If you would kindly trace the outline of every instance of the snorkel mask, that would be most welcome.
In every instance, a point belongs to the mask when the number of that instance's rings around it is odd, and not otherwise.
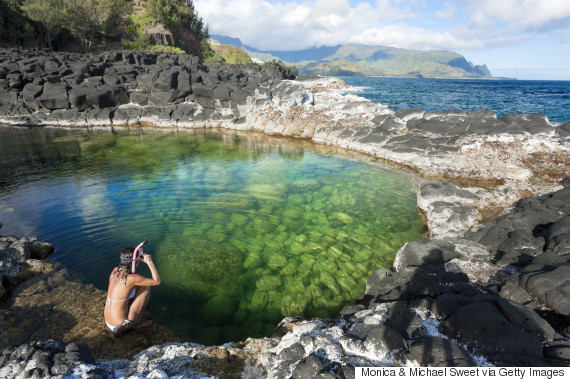
[[[135,271],[136,263],[141,257],[143,253],[142,246],[148,242],[148,239],[139,244],[134,250],[132,262],[132,272],[134,275]]]

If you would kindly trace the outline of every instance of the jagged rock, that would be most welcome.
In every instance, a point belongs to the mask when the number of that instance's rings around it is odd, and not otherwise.
[[[475,362],[466,350],[453,341],[439,337],[430,337],[426,336],[417,340],[410,346],[409,351],[406,355],[411,361],[423,367],[434,367],[475,366]]]
[[[570,213],[570,191],[567,187],[563,189],[543,197],[531,197],[520,200],[514,207],[513,212],[498,218],[484,225],[476,232],[466,233],[465,238],[474,240],[488,246],[491,251],[497,251],[496,258],[499,263],[505,265],[512,264],[520,266],[528,265],[534,255],[539,252],[545,241],[543,234],[548,235],[549,227],[559,220],[561,216]],[[565,220],[560,223],[561,230],[566,227]],[[563,243],[561,239],[555,241],[555,245]],[[513,241],[506,242],[512,235]]]
[[[463,306],[453,313],[445,322],[445,332],[458,341],[474,351],[485,356],[494,356],[501,363],[509,366],[528,360],[540,360],[544,358],[540,339],[534,335],[513,325],[494,304],[483,301],[477,301]]]
[[[544,349],[544,353],[545,357],[570,362],[570,342],[566,341],[557,341],[551,343]]]
[[[102,108],[110,108],[115,107],[122,104],[127,104],[129,100],[128,94],[125,88],[121,86],[105,85],[99,87],[95,90],[87,94],[86,98],[87,102],[95,108],[101,109]]]
[[[570,254],[570,215],[566,215],[547,227],[541,234],[545,241],[544,247],[546,251],[551,251],[559,255],[565,255]]]
[[[79,345],[74,342],[66,346],[62,341],[49,340],[45,342],[36,341],[28,344],[24,344],[12,349],[10,348],[4,349],[0,358],[0,376],[5,378],[62,376],[68,373],[75,368],[86,363],[94,363],[87,345]],[[109,374],[103,370],[93,367],[89,368],[85,367],[85,373],[98,374]]]
[[[455,250],[455,245],[446,241],[420,240],[405,244],[397,253],[393,266],[396,271],[398,271],[404,267],[413,267],[424,266],[434,264],[442,264],[452,259],[462,257],[462,255]]]
[[[570,274],[570,256],[563,257],[550,253],[544,253],[533,259],[532,263],[525,267],[514,277],[517,284],[527,292],[537,299],[548,308],[552,309],[557,313],[570,319],[570,280],[568,279]]]
[[[43,90],[41,95],[37,99],[37,103],[44,108],[49,110],[62,109],[67,109],[71,106],[68,97],[68,90],[69,86],[65,83],[59,82],[56,83],[48,82],[43,85]]]
[[[97,91],[95,87],[83,86],[81,87],[77,87],[72,89],[69,93],[69,100],[72,108],[76,109],[79,111],[85,111],[91,107],[91,103],[87,100],[87,96],[91,94],[93,91]]]

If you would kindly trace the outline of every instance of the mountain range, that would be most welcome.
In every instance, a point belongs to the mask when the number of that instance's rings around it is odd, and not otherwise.
[[[295,51],[263,51],[246,45],[239,39],[226,36],[213,34],[212,38],[225,45],[232,45],[242,49],[253,58],[265,62],[275,60],[280,60],[287,64],[295,65],[299,70],[300,75],[362,76],[426,77],[437,78],[493,78],[486,65],[475,65],[456,52],[445,50],[420,51],[382,46],[372,46],[357,44],[353,44],[319,47]]]

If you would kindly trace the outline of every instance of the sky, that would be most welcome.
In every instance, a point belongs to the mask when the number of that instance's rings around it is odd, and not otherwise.
[[[555,80],[570,80],[570,0],[280,0],[194,0],[195,9],[209,27],[210,34],[219,34],[241,39],[244,44],[263,50],[299,50],[314,47],[353,43],[379,45],[418,50],[451,50],[459,53],[474,64],[486,64],[493,76],[513,77],[520,79]]]

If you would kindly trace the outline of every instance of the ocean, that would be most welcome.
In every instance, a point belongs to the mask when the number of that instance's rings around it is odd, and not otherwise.
[[[346,83],[359,89],[358,95],[386,105],[395,110],[415,108],[423,109],[430,112],[440,112],[450,110],[461,110],[470,111],[483,108],[493,110],[499,118],[506,114],[513,113],[539,113],[544,114],[552,121],[565,122],[570,120],[570,81],[507,80],[451,79],[408,78],[364,77],[343,77]]]

